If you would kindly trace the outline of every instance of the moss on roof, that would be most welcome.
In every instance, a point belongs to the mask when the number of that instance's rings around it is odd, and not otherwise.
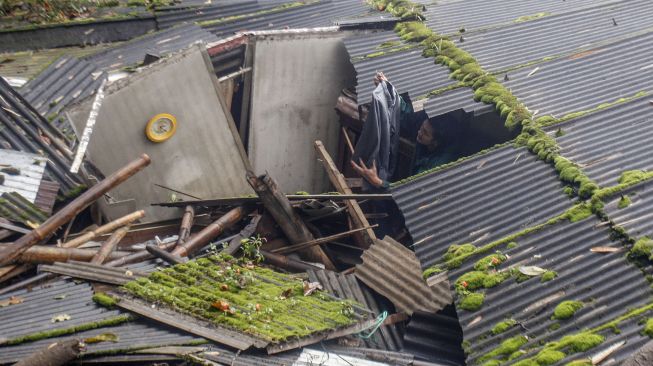
[[[154,272],[147,277],[130,282],[123,286],[124,290],[144,300],[163,304],[178,311],[219,325],[224,326],[273,342],[278,342],[350,325],[357,321],[353,310],[354,302],[347,300],[337,300],[320,291],[304,296],[303,280],[297,277],[281,273],[226,256],[212,256],[199,259]]]

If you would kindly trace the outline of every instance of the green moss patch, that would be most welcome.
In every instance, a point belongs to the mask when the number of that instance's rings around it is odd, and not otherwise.
[[[593,366],[592,362],[588,359],[584,360],[574,360],[564,365],[566,366]]]
[[[454,244],[449,247],[444,255],[444,259],[449,260],[461,256],[475,252],[477,248],[471,244],[464,244],[460,245]]]
[[[473,268],[478,271],[486,271],[490,269],[493,269],[497,267],[507,259],[507,257],[501,253],[497,252],[496,254],[490,255],[483,258],[476,262]]]
[[[515,22],[518,23],[526,22],[538,19],[549,16],[552,14],[548,12],[541,12],[534,14],[530,15],[522,16],[516,19]]]
[[[228,256],[213,256],[199,259],[154,272],[147,277],[132,281],[123,286],[124,290],[144,300],[163,304],[182,313],[261,338],[271,342],[278,342],[305,336],[354,324],[357,320],[353,309],[354,301],[334,299],[321,291],[316,291],[305,297],[302,279],[294,276],[273,271],[248,262],[236,260]]]
[[[653,257],[652,253],[653,251],[653,240],[647,237],[642,237],[636,241],[629,253],[633,257],[645,257],[649,259]]]
[[[98,292],[92,296],[92,300],[100,305],[108,308],[112,308],[116,305],[117,301],[116,299],[102,292]]]
[[[554,311],[552,319],[562,320],[570,318],[579,310],[583,308],[584,304],[579,301],[564,301],[557,305]]]
[[[14,345],[48,338],[57,337],[65,335],[77,333],[89,330],[118,325],[132,320],[135,318],[130,314],[124,314],[115,316],[95,322],[85,323],[67,328],[50,330],[46,331],[29,334],[6,340],[2,345]]]
[[[463,298],[459,305],[459,308],[464,310],[471,311],[475,311],[481,308],[484,302],[485,296],[483,293],[471,293]]]
[[[631,205],[632,202],[630,198],[626,195],[622,195],[617,205],[617,206],[619,209],[623,209]]]
[[[562,352],[557,350],[548,349],[544,349],[536,355],[534,359],[539,366],[545,366],[552,365],[565,358],[566,354]]]
[[[497,323],[492,329],[492,334],[496,335],[504,332],[516,325],[517,323],[515,320],[511,319],[507,319],[507,320]]]
[[[424,20],[425,18],[422,13],[423,5],[406,0],[368,0],[378,11],[385,11],[404,20]]]
[[[601,335],[589,332],[584,332],[576,334],[570,335],[564,337],[558,342],[551,345],[558,349],[567,349],[574,353],[584,352],[597,346],[604,342],[605,338]]]
[[[650,337],[651,338],[653,338],[653,318],[648,318],[645,324],[644,331],[643,329],[644,334]]]
[[[459,294],[464,295],[471,291],[478,290],[478,289],[495,287],[511,276],[510,272],[503,272],[487,273],[479,271],[471,271],[460,276],[455,283],[456,292]]]
[[[550,271],[547,271],[542,275],[541,280],[542,283],[547,282],[552,280],[558,276],[557,272],[548,270]]]
[[[505,340],[497,347],[479,358],[482,361],[484,361],[495,358],[507,359],[510,355],[517,351],[529,341],[524,335],[519,335]]]

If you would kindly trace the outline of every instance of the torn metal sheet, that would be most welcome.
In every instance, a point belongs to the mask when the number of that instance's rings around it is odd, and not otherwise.
[[[383,240],[377,240],[362,256],[363,263],[356,266],[355,276],[368,286],[390,300],[395,306],[397,310],[410,314],[417,310],[436,312],[441,309],[452,301],[448,281],[443,281],[432,287],[428,287],[422,276],[420,263],[413,252],[391,238],[386,236]]]

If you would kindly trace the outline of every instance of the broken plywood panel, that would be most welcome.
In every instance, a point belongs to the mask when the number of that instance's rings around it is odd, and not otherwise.
[[[87,155],[102,172],[113,172],[134,156],[146,153],[153,159],[150,168],[111,191],[110,196],[117,202],[133,199],[124,210],[145,209],[147,221],[171,218],[181,214],[175,210],[155,210],[148,205],[153,202],[169,201],[171,192],[154,186],[155,183],[200,197],[232,197],[252,193],[245,179],[245,172],[248,165],[242,144],[237,136],[231,116],[219,91],[211,63],[201,45],[197,45],[106,86],[106,95],[100,108],[88,148]],[[149,140],[144,131],[150,118],[161,113],[173,114],[177,121],[176,131],[168,140],[156,143]],[[69,109],[68,113],[78,131],[83,130],[93,101],[91,97]],[[108,218],[113,219],[125,212],[112,212],[110,206],[106,211]]]

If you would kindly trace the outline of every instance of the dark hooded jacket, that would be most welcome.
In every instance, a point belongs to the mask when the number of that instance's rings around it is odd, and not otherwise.
[[[388,81],[383,81],[375,88],[369,111],[360,136],[355,148],[353,159],[356,163],[360,159],[369,167],[376,162],[378,176],[385,181],[390,180],[395,171],[398,157],[398,147],[401,112],[401,99],[395,88]]]

